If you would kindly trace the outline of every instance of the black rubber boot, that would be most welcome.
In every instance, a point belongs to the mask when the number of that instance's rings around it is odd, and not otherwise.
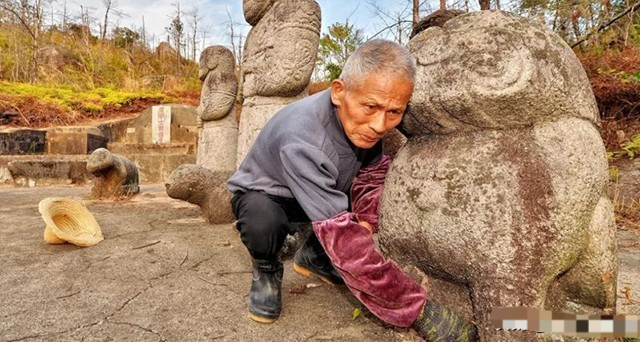
[[[412,326],[426,341],[433,342],[473,342],[478,341],[477,329],[472,323],[468,323],[460,316],[456,313],[442,306],[435,302],[427,300],[423,310]]]
[[[283,275],[283,267],[281,262],[276,260],[272,261],[260,260],[253,259],[253,274],[248,306],[249,310],[249,317],[253,320],[262,323],[271,323],[278,319],[281,311],[281,287]]]
[[[296,252],[294,259],[294,270],[298,273],[308,278],[312,274],[317,276],[327,283],[334,285],[344,285],[344,281],[341,275],[335,268],[315,235],[316,234],[311,234],[305,243],[306,244]]]

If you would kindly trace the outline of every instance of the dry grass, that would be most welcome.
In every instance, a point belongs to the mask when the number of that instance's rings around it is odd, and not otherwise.
[[[621,193],[621,187],[635,186],[632,184],[627,184],[616,182],[613,186],[613,194],[612,198],[615,214],[616,222],[618,226],[624,229],[632,229],[640,232],[640,193],[636,196],[632,197],[623,196]],[[638,187],[638,184],[634,185]]]
[[[618,150],[630,138],[640,132],[640,48],[631,46],[621,51],[609,50],[604,53],[595,53],[582,55],[580,59],[592,85],[599,109],[603,127],[602,134],[607,150],[612,151]]]

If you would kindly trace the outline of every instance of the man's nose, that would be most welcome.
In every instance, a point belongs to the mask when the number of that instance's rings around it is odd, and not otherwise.
[[[371,117],[371,119],[369,123],[369,127],[378,134],[380,135],[384,133],[386,129],[385,115],[385,111],[380,111]]]

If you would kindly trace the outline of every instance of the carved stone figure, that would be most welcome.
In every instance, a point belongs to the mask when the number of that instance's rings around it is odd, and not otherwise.
[[[586,74],[572,51],[560,37],[534,22],[501,11],[484,11],[456,16],[441,27],[433,27],[416,35],[408,45],[417,62],[418,74],[410,111],[405,118],[408,141],[399,151],[387,176],[381,202],[380,242],[382,250],[403,265],[413,265],[415,273],[421,275],[431,297],[457,310],[477,324],[482,341],[536,341],[549,337],[529,332],[497,332],[488,319],[493,308],[505,306],[524,306],[584,314],[611,313],[615,308],[618,263],[613,208],[605,193],[608,176],[605,149],[598,130],[599,120],[595,100]]]
[[[201,54],[199,64],[199,77],[203,84],[200,104],[198,108],[198,115],[202,123],[202,128],[199,133],[198,141],[197,164],[209,169],[216,171],[233,172],[236,167],[236,162],[238,131],[238,127],[235,115],[235,102],[238,85],[235,73],[235,58],[230,50],[225,47],[216,45],[207,47]]]
[[[249,148],[264,125],[280,108],[306,95],[306,91],[315,63],[320,33],[321,22],[319,5],[313,0],[244,0],[243,5],[246,20],[253,26],[248,35],[243,56],[243,95],[244,99],[239,132],[237,165],[241,162]]]
[[[231,209],[230,202],[231,194],[226,190],[225,185],[226,180],[231,176],[231,172],[215,171],[193,164],[183,164],[174,170],[168,178],[165,184],[168,196],[172,198],[183,200],[201,207],[203,214],[207,221],[216,224],[229,223],[235,220]]]
[[[138,183],[139,177],[137,166],[127,158],[121,155],[112,153],[104,148],[98,148],[88,157],[87,164],[87,171],[95,176],[94,185],[92,189],[92,198],[101,199],[123,197],[128,197],[140,192]]]

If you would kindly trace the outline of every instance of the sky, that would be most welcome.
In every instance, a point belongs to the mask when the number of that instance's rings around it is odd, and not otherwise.
[[[337,22],[344,23],[347,19],[357,28],[363,30],[365,37],[371,37],[382,28],[386,27],[382,15],[375,11],[371,3],[375,3],[389,13],[393,14],[403,12],[410,18],[410,0],[317,0],[321,8],[322,14],[322,33],[326,32],[330,25]],[[145,29],[149,43],[153,48],[168,37],[165,29],[169,24],[172,16],[176,11],[175,5],[179,0],[111,0],[116,4],[112,8],[123,15],[110,14],[109,27],[121,26],[137,30],[141,29],[144,16]],[[251,27],[245,22],[242,10],[242,0],[180,0],[181,11],[190,12],[195,6],[202,19],[200,26],[206,28],[206,35],[204,39],[199,35],[199,47],[219,44],[230,46],[229,31],[229,16],[233,19],[235,31],[241,31],[244,36]],[[51,12],[60,12],[65,1],[69,13],[80,13],[80,6],[88,10],[95,24],[92,28],[94,35],[98,35],[98,23],[102,22],[104,18],[105,6],[103,0],[52,0]],[[431,11],[437,4],[438,0],[428,0],[424,10]],[[381,38],[390,38],[382,36],[377,36]]]

